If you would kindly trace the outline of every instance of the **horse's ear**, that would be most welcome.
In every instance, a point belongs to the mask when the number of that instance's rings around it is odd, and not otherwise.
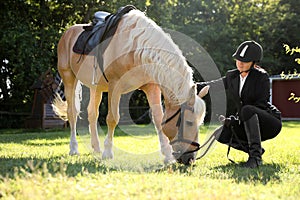
[[[198,95],[201,99],[202,98],[206,95],[207,95],[208,92],[210,87],[208,84],[207,86],[203,87],[200,91]]]
[[[196,85],[193,85],[189,92],[189,97],[188,104],[190,105],[194,105],[195,104],[196,92]]]

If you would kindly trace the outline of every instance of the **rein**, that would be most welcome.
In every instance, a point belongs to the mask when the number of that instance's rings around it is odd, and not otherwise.
[[[208,147],[200,156],[195,159],[196,160],[200,159],[205,156],[211,147],[213,143],[216,139],[216,133],[212,134],[208,139],[208,140],[201,145],[198,143],[194,141],[189,140],[184,138],[183,133],[184,113],[185,110],[189,110],[193,112],[194,112],[194,109],[186,103],[185,103],[180,106],[180,107],[173,115],[161,123],[161,125],[165,125],[166,124],[176,117],[179,113],[180,114],[177,121],[176,126],[177,128],[178,126],[178,139],[172,141],[168,144],[172,145],[177,142],[183,142],[192,145],[196,147],[196,149],[184,152],[173,152],[173,154],[176,158],[177,155],[182,155],[196,152],[208,145]]]
[[[179,114],[181,110],[181,108],[180,108],[175,112],[177,113],[175,113],[169,118],[163,122],[162,121],[161,125],[165,125],[166,124]]]

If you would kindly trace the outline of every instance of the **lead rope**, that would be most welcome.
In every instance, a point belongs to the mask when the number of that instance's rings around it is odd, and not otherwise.
[[[217,132],[214,132],[203,145],[200,146],[198,150],[199,150],[204,147],[208,144],[209,144],[207,148],[203,153],[203,154],[196,158],[195,160],[202,159],[200,158],[204,157],[212,146],[212,145],[217,138],[216,137]]]
[[[228,145],[227,154],[227,158],[231,163],[235,164],[237,163],[233,160],[229,158],[229,155],[231,146],[234,133],[234,129],[232,125],[231,128],[231,130],[232,132],[230,140]]]
[[[234,129],[234,127],[235,126],[231,125],[231,130],[232,134],[228,145],[227,158],[231,163],[235,164],[237,163],[233,160],[229,158],[229,154],[233,138],[234,136],[236,140],[241,147],[243,147],[243,145],[239,138],[238,137]]]

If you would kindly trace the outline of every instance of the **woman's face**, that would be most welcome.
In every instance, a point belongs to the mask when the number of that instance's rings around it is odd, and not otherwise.
[[[240,73],[244,72],[248,72],[251,67],[253,62],[244,62],[237,60],[236,61],[236,65],[237,69],[241,72]]]

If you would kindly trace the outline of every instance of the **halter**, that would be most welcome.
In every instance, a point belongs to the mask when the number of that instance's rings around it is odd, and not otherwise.
[[[177,142],[181,142],[186,143],[192,145],[196,147],[196,149],[189,151],[183,152],[185,153],[179,152],[174,152],[173,155],[181,155],[195,152],[199,150],[200,148],[200,144],[194,141],[189,140],[184,138],[183,132],[184,120],[184,114],[185,110],[190,110],[188,111],[194,112],[194,108],[191,106],[189,106],[185,101],[180,107],[172,116],[164,121],[161,125],[164,125],[170,121],[174,118],[179,114],[180,114],[177,121],[176,126],[177,128],[178,126],[178,138],[169,143],[172,145]]]
[[[216,138],[216,134],[215,133],[210,136],[207,140],[207,141],[202,144],[204,145],[201,145],[197,142],[189,140],[190,139],[185,139],[183,133],[184,118],[184,114],[185,110],[190,110],[188,111],[194,112],[194,108],[193,107],[188,105],[187,102],[184,102],[180,107],[173,115],[164,121],[163,121],[161,125],[164,125],[169,122],[179,114],[180,114],[177,121],[176,126],[177,128],[178,126],[178,135],[177,139],[170,142],[170,145],[172,145],[177,142],[181,142],[186,143],[192,145],[196,147],[196,149],[184,152],[183,153],[179,151],[180,152],[173,152],[173,154],[176,158],[179,155],[183,155],[191,153],[193,153],[200,150],[202,148],[208,144],[209,144],[207,149],[198,157],[197,156],[196,160],[200,159],[204,156],[205,156],[208,151],[211,147]]]

